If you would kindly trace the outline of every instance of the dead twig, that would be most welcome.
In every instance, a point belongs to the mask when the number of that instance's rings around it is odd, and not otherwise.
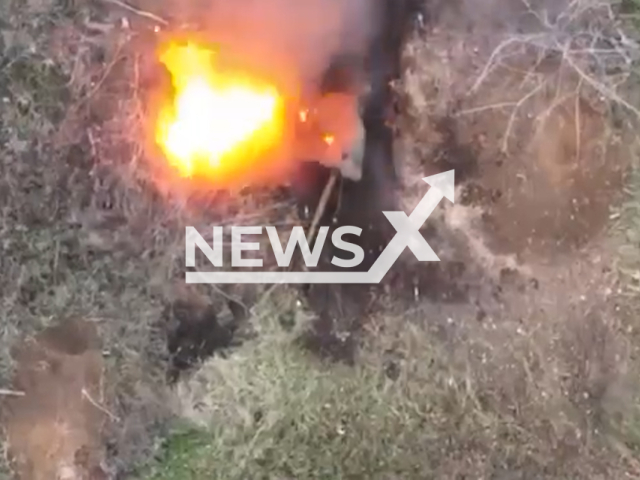
[[[529,35],[527,36],[517,36],[509,37],[494,49],[474,84],[469,91],[469,94],[473,94],[477,92],[479,88],[483,85],[485,81],[494,68],[499,58],[500,53],[508,47],[515,43],[516,44],[526,44],[534,40],[540,35]]]
[[[575,137],[576,147],[576,156],[575,160],[577,165],[580,165],[581,149],[581,140],[582,136],[581,127],[581,110],[580,103],[581,97],[580,92],[582,85],[583,79],[580,79],[579,83],[577,87],[577,93],[575,97],[575,131],[576,139]]]
[[[506,155],[508,152],[508,145],[511,134],[515,120],[520,109],[524,103],[534,96],[546,86],[546,82],[541,82],[534,88],[517,102],[511,113],[505,133],[502,146],[502,152]]]
[[[108,416],[113,422],[119,423],[120,419],[112,413],[102,406],[91,397],[87,390],[83,388],[81,393],[83,397],[89,401],[93,406]]]
[[[311,249],[313,244],[313,243],[319,222],[325,211],[329,199],[338,178],[338,170],[332,170],[331,175],[324,188],[313,218],[310,228],[307,242]],[[272,285],[263,293],[258,301],[249,311],[250,311],[253,316],[279,286],[283,286],[280,282]],[[287,270],[291,271],[293,267],[294,262],[291,262]],[[303,268],[306,272],[307,266],[303,261]]]
[[[0,396],[14,396],[21,397],[25,396],[25,392],[21,391],[17,391],[8,389],[0,389]]]
[[[475,107],[456,112],[453,116],[458,117],[480,113],[492,110],[496,110],[513,107],[517,106],[518,102],[501,102],[493,104]]]
[[[169,22],[163,18],[153,13],[138,9],[120,0],[104,0],[105,2],[113,4],[137,15],[154,21],[164,26],[168,26]]]
[[[324,188],[313,218],[310,229],[308,240],[309,245],[312,245],[320,220],[325,212],[328,201],[338,178],[338,170],[332,170],[331,175]]]
[[[609,99],[623,107],[634,114],[638,118],[640,118],[640,111],[614,91],[601,82],[596,80],[589,75],[580,67],[576,63],[569,55],[564,59],[577,74],[588,84],[604,97]]]

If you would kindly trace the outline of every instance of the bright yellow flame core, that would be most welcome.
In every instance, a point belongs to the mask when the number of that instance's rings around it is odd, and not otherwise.
[[[159,58],[170,72],[175,90],[175,99],[161,110],[156,132],[156,140],[173,165],[186,177],[201,173],[208,174],[220,167],[223,160],[230,159],[241,162],[245,155],[276,144],[282,131],[278,116],[281,100],[277,90],[271,86],[245,76],[217,71],[214,65],[214,51],[192,44],[182,45],[171,44]]]

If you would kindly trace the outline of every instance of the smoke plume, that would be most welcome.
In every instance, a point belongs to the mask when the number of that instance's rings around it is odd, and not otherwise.
[[[299,85],[317,81],[326,69],[335,55],[346,54],[364,56],[376,22],[374,4],[375,0],[211,0],[206,4],[199,6],[194,14],[212,40],[260,66],[265,70],[281,76],[280,80],[294,82]]]

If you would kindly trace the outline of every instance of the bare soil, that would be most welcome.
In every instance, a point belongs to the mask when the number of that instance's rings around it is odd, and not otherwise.
[[[622,133],[611,132],[604,113],[595,109],[582,98],[572,98],[553,106],[554,98],[540,98],[520,114],[533,120],[520,123],[519,128],[531,132],[528,136],[520,135],[511,141],[511,151],[506,156],[500,148],[505,132],[505,118],[495,114],[482,116],[476,124],[459,126],[457,136],[468,140],[466,146],[476,153],[479,174],[468,183],[462,201],[469,206],[479,206],[484,210],[482,222],[491,247],[496,253],[515,253],[524,258],[546,257],[564,254],[581,248],[602,230],[608,220],[611,206],[620,190],[630,157],[622,144]],[[495,97],[485,88],[487,102],[505,101],[503,92],[513,89],[499,85]],[[512,79],[506,74],[508,81],[519,82],[519,78]],[[540,113],[553,107],[549,114]]]
[[[68,480],[76,479],[101,480],[108,478],[101,465],[105,458],[102,431],[107,413],[103,410],[103,360],[96,329],[92,324],[81,321],[70,321],[57,326],[51,327],[18,347],[15,356],[17,363],[13,388],[25,395],[7,399],[3,406],[3,422],[9,447],[9,456],[16,474],[20,479],[47,480],[53,479]]]
[[[388,127],[390,90],[375,90],[366,115],[368,167],[360,184],[343,181],[330,202],[322,224],[362,226],[368,266],[393,233],[380,211],[401,206],[409,212],[427,189],[420,178],[454,167],[458,187],[455,206],[444,203],[422,231],[443,261],[434,265],[418,265],[407,251],[380,286],[306,286],[300,293],[317,317],[313,330],[299,340],[306,348],[320,356],[354,364],[367,331],[375,331],[384,312],[419,311],[418,320],[451,349],[451,360],[479,365],[475,373],[494,393],[483,400],[497,409],[513,410],[516,417],[537,416],[537,404],[524,401],[524,378],[529,374],[551,391],[563,391],[575,407],[587,412],[583,419],[591,428],[630,391],[616,370],[627,326],[618,309],[618,279],[611,266],[616,256],[605,236],[613,205],[617,205],[631,159],[629,128],[607,98],[594,91],[566,60],[539,50],[535,45],[493,66],[487,63],[506,35],[538,33],[544,28],[523,1],[455,2],[433,2],[422,17],[422,33],[406,42],[403,60],[380,51],[384,81],[403,74],[397,83],[399,112]],[[25,395],[4,398],[3,419],[14,473],[22,480],[78,479],[97,480],[106,478],[106,422],[118,428],[110,408],[119,395],[105,393],[104,382],[117,385],[118,370],[105,379],[103,353],[98,331],[91,322],[71,321],[49,328],[18,346],[13,357],[17,362],[12,388]],[[188,295],[186,302],[168,278],[161,278],[161,289],[172,291],[161,302],[168,305],[153,331],[166,343],[167,356],[156,362],[167,368],[170,383],[178,381],[180,371],[191,369],[220,349],[233,351],[235,336],[247,314],[241,301]],[[327,172],[312,166],[299,171],[297,199],[300,220],[309,221],[304,208],[313,211]],[[540,438],[558,442],[558,463],[575,461],[587,448],[570,428],[549,434],[540,426]],[[524,372],[515,360],[520,355],[556,356],[565,373],[552,378],[543,367]],[[118,88],[105,81],[105,90],[93,100],[92,106],[112,104]],[[456,470],[472,476],[477,465],[441,465],[442,478],[452,478]],[[145,233],[136,218],[128,218],[129,240]],[[399,42],[395,31],[404,19],[389,27],[387,43]],[[105,335],[114,347],[122,334],[115,330]],[[394,151],[399,185],[389,170]],[[531,470],[516,478],[533,478],[538,472]],[[253,291],[244,300],[254,303],[259,296]],[[108,117],[115,112],[100,107],[100,116]],[[492,478],[514,478],[505,470]]]

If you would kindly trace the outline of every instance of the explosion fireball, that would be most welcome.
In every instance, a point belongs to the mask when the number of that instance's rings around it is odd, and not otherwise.
[[[174,91],[173,98],[166,102],[160,110],[155,133],[156,141],[172,166],[184,177],[204,176],[209,177],[221,177],[224,173],[244,167],[251,168],[248,164],[262,153],[279,144],[283,135],[282,98],[275,86],[244,74],[223,70],[216,64],[217,52],[194,43],[183,44],[171,43],[161,52],[160,59],[171,75]]]

